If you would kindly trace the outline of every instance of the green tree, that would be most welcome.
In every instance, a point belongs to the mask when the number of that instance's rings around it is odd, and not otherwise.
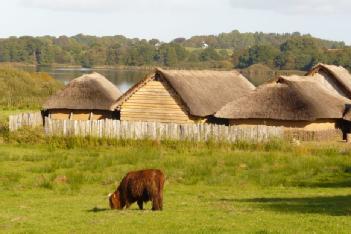
[[[168,66],[172,66],[176,65],[178,61],[177,58],[177,54],[175,48],[171,46],[167,46],[166,51],[165,49],[164,60],[164,65]]]
[[[217,61],[221,59],[220,55],[218,54],[216,50],[210,47],[205,49],[200,53],[200,61],[209,61],[213,60]]]
[[[106,63],[109,65],[114,65],[119,64],[120,60],[120,57],[119,50],[121,46],[119,44],[115,44],[110,46],[107,48],[107,54]]]
[[[280,53],[279,49],[272,46],[255,46],[247,50],[239,59],[239,67],[248,67],[254,64],[265,64],[271,67],[274,67],[276,58],[279,54]]]

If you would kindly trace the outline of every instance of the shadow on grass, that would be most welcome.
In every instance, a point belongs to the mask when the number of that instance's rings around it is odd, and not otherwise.
[[[95,207],[93,208],[85,211],[89,212],[93,212],[94,213],[108,211],[112,209],[108,208],[101,208]]]
[[[351,188],[351,180],[344,180],[346,181],[329,182],[325,182],[313,183],[305,185],[299,185],[302,187],[315,187],[324,188]]]
[[[302,182],[298,184],[297,185],[297,186],[304,187],[308,187],[317,188],[315,187],[324,188],[350,188],[351,186],[351,167],[349,167],[345,169],[344,174],[340,175],[330,176],[322,181],[314,181]]]
[[[322,214],[334,216],[351,216],[351,195],[345,195],[346,196],[314,197],[288,198],[264,198],[242,199],[233,199],[230,201],[256,203],[262,208],[265,209],[269,209],[280,212],[295,213],[309,213]],[[221,199],[221,201],[227,202],[231,199]]]
[[[150,210],[147,209],[141,210],[138,208],[134,208],[119,210],[115,209],[113,210],[109,208],[103,208],[95,207],[93,208],[85,211],[88,212],[95,213],[109,211],[135,211],[146,212]]]

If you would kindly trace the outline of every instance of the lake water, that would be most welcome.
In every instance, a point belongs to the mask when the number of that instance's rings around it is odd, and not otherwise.
[[[144,78],[148,74],[152,72],[151,70],[132,70],[122,69],[104,68],[98,69],[76,68],[52,67],[47,67],[39,66],[37,67],[25,67],[24,69],[28,71],[47,72],[56,79],[66,84],[73,79],[87,73],[97,72],[103,75],[113,83],[124,93],[132,86]],[[297,71],[270,71],[260,70],[246,71],[245,69],[241,71],[245,77],[255,85],[257,86],[273,78],[277,77],[281,75],[289,75],[294,74],[303,75],[305,72]]]
[[[66,84],[73,79],[82,75],[94,72],[97,72],[105,76],[109,80],[117,86],[122,92],[126,92],[129,88],[144,78],[147,74],[152,72],[149,70],[137,70],[107,69],[97,69],[75,68],[71,68],[49,67],[33,67],[25,69],[29,71],[46,72],[48,73],[56,79]]]

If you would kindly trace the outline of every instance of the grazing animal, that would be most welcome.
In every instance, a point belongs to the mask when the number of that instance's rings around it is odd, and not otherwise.
[[[124,207],[129,208],[132,203],[136,202],[141,210],[143,209],[143,203],[145,202],[152,201],[152,210],[162,210],[163,206],[163,189],[165,178],[163,172],[157,169],[149,169],[147,170],[133,171],[128,173],[122,180],[114,193],[109,194],[109,202],[111,209],[123,209]]]

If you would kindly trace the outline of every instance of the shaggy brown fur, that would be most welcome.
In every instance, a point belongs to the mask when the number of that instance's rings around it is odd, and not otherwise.
[[[145,202],[152,201],[152,210],[162,210],[163,206],[163,188],[165,179],[164,175],[160,170],[154,169],[147,169],[149,170],[144,170],[129,172],[122,180],[116,191],[109,196],[109,202],[111,209],[123,209],[124,207],[129,208],[132,203],[136,202],[141,210],[143,209],[143,203]]]

